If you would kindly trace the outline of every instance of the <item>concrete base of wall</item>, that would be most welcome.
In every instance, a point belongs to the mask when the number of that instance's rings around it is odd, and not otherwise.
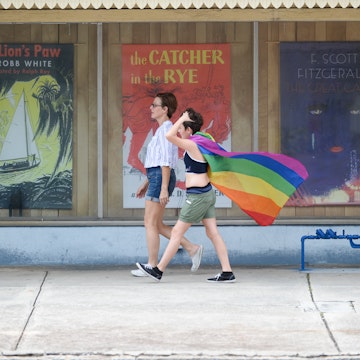
[[[131,265],[138,261],[147,262],[147,251],[145,237],[145,231],[143,226],[124,226],[38,227],[30,226],[28,227],[1,227],[0,250],[0,266],[110,266]],[[231,262],[235,266],[254,266],[285,265],[300,268],[301,258],[301,236],[306,235],[315,235],[316,229],[320,228],[324,231],[330,228],[341,235],[344,229],[346,234],[360,234],[360,226],[333,226],[329,225],[313,226],[297,226],[273,225],[268,227],[250,226],[219,226],[220,231],[227,245]],[[310,240],[306,242],[305,253],[306,266],[314,266],[324,264],[360,264],[360,249],[352,249],[348,240]],[[203,226],[193,226],[186,235],[188,239],[205,247],[202,264],[218,266],[219,263],[212,244],[207,238]],[[190,265],[190,260],[187,254],[182,248],[178,252],[171,264],[184,265]],[[161,239],[161,255],[167,243],[167,239]]]

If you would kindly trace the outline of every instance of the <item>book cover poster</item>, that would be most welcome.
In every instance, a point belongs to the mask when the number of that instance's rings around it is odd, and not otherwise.
[[[0,44],[0,208],[59,209],[72,209],[72,137],[73,115],[73,45],[49,44]]]
[[[147,144],[157,129],[157,122],[150,119],[150,107],[156,94],[160,92],[173,92],[178,100],[178,109],[171,119],[174,123],[187,107],[191,107],[202,114],[204,121],[203,131],[209,132],[226,150],[231,150],[231,77],[230,44],[154,44],[150,45],[122,45],[122,104],[123,126],[123,180],[124,208],[143,208],[145,204],[144,199],[137,199],[135,195],[137,189],[145,180],[145,174],[144,164]],[[181,208],[185,195],[184,187],[185,171],[182,158],[183,154],[179,150],[179,161],[176,170],[177,184],[168,206],[172,208]],[[231,201],[217,190],[217,207],[231,207]]]
[[[287,204],[292,205],[360,204],[360,133],[360,42],[302,42],[300,43],[280,43],[281,95],[281,149],[283,153],[295,157],[305,165],[309,173],[309,177]]]

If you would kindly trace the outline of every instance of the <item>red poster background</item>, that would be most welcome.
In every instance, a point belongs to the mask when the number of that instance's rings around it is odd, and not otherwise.
[[[191,107],[202,114],[204,119],[203,131],[209,132],[220,143],[230,145],[231,117],[231,77],[230,44],[153,44],[151,45],[122,45],[122,93],[124,189],[124,207],[143,207],[143,201],[136,199],[134,195],[140,178],[145,172],[143,164],[145,156],[147,142],[157,128],[157,123],[150,120],[150,105],[158,92],[172,92],[176,95],[178,102],[178,109],[171,120],[176,120],[187,107]],[[181,169],[177,169],[177,176],[178,180],[177,185],[178,189],[183,189],[183,175]],[[170,207],[178,207],[180,202],[175,199],[181,194],[175,190]]]

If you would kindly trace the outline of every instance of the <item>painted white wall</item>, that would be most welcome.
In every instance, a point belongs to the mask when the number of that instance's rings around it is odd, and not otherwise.
[[[0,266],[76,266],[80,265],[93,266],[110,266],[133,265],[136,261],[147,262],[147,251],[145,239],[145,231],[143,226],[86,226],[82,227],[2,227],[0,242]],[[226,242],[229,252],[231,263],[235,265],[259,266],[278,265],[287,265],[300,268],[301,256],[301,236],[306,235],[314,235],[317,228],[325,231],[330,228],[340,235],[344,229],[346,234],[360,234],[360,226],[295,226],[273,225],[268,227],[250,226],[220,226],[220,231]],[[352,249],[347,239],[335,240],[306,240],[305,245],[305,261],[309,263],[310,267],[319,264],[360,264],[360,249]],[[213,246],[206,237],[203,226],[194,226],[187,232],[187,237],[192,241],[203,244],[205,248],[202,265],[219,265]],[[181,248],[171,264],[184,265],[190,265],[190,259],[184,250]],[[164,249],[168,240],[162,238],[160,254]],[[360,239],[354,242],[360,243]]]

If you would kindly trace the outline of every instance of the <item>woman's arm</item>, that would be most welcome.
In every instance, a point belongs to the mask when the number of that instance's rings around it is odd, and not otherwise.
[[[166,166],[162,166],[161,168],[162,172],[162,182],[160,194],[159,199],[161,205],[166,206],[169,201],[169,195],[168,188],[170,180],[170,174],[171,170],[170,167]]]
[[[167,133],[166,136],[167,140],[169,141],[178,147],[187,151],[190,152],[196,148],[197,148],[197,145],[192,141],[188,139],[184,139],[178,136],[178,132],[181,125],[186,121],[192,121],[189,117],[187,112],[184,112],[180,117],[173,125]]]

